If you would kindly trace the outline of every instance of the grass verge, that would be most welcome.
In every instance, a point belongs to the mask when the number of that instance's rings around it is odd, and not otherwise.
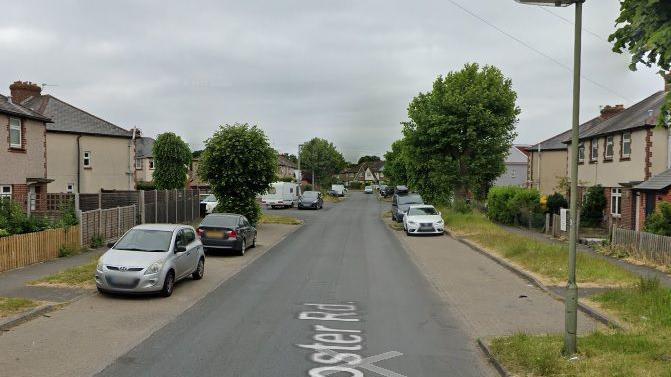
[[[459,236],[468,239],[535,274],[543,281],[552,285],[564,283],[567,275],[568,248],[566,245],[550,244],[516,234],[511,234],[489,220],[481,213],[475,212],[464,214],[447,209],[442,211],[446,225]],[[620,267],[586,254],[578,253],[577,258],[577,279],[579,283],[594,286],[617,286],[630,285],[636,282],[636,276]]]
[[[29,283],[30,285],[51,286],[74,288],[90,288],[95,286],[94,276],[97,264],[97,260],[93,260],[86,264],[70,268],[60,272]]]
[[[518,375],[533,376],[567,376],[590,377],[622,376],[647,377],[652,376],[671,377],[671,290],[659,286],[659,281],[643,279],[635,287],[615,289],[592,298],[606,310],[622,319],[630,325],[630,330],[624,331],[598,332],[578,338],[578,360],[570,360],[562,356],[563,338],[558,335],[533,336],[522,334],[498,338],[492,341],[491,348],[496,358],[511,372]]]
[[[345,198],[339,197],[338,197],[326,194],[326,195],[323,196],[323,200],[324,202],[333,203],[339,203]]]
[[[20,298],[12,298],[0,297],[0,318],[8,317],[34,308],[38,306],[37,302],[31,300]]]
[[[302,224],[302,221],[294,217],[278,215],[262,214],[258,224],[275,224],[294,225],[298,225]]]

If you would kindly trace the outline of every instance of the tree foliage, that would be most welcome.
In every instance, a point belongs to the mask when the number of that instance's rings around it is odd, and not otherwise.
[[[366,162],[374,162],[381,161],[381,160],[379,156],[371,155],[367,155],[360,157],[357,164],[359,165]]]
[[[641,63],[649,67],[656,65],[661,68],[663,74],[671,69],[671,3],[667,0],[620,0],[620,16],[616,19],[617,30],[609,36],[609,41],[614,42],[613,51],[620,53],[627,51],[632,54],[630,69],[637,70],[637,64]],[[666,115],[671,108],[671,93],[667,95],[667,99],[660,115],[660,124],[664,124]]]
[[[481,192],[505,171],[504,161],[515,136],[515,126],[520,110],[516,105],[517,96],[512,87],[512,83],[496,67],[467,64],[461,71],[451,72],[444,77],[440,76],[436,79],[430,92],[420,94],[413,99],[408,108],[409,122],[404,123],[404,149],[407,154],[406,165],[409,184],[417,190],[430,202],[448,203],[454,194],[462,198],[470,192]]]
[[[314,138],[303,145],[300,151],[301,165],[301,169],[309,171],[314,171],[316,181],[321,185],[331,182],[332,175],[341,171],[347,164],[343,156],[332,143],[320,138]]]
[[[559,213],[561,208],[568,208],[569,204],[566,198],[560,193],[555,192],[547,197],[547,201],[546,205],[549,213],[555,214]]]
[[[192,159],[190,148],[181,138],[172,132],[168,132],[158,136],[154,144],[153,149],[154,166],[153,179],[155,185],[157,189],[182,189],[186,186],[188,167],[191,163]]]
[[[603,214],[607,204],[607,200],[602,185],[596,185],[589,188],[587,191],[580,215],[580,223],[585,226],[599,226],[603,220],[604,214]]]
[[[658,210],[647,219],[645,225],[645,231],[648,232],[665,236],[671,236],[671,204],[667,202],[659,202]]]
[[[287,153],[283,153],[279,155],[286,157],[286,159],[295,164],[299,163],[298,162],[297,156],[293,154]]]
[[[390,185],[407,185],[406,156],[404,150],[404,140],[398,140],[391,144],[391,149],[385,153],[385,165],[384,170],[385,178]]]
[[[257,194],[263,193],[269,189],[276,176],[277,164],[277,153],[270,145],[268,138],[262,130],[256,126],[237,123],[233,125],[221,126],[205,144],[205,149],[201,156],[198,173],[202,180],[208,182],[214,195],[218,201],[217,211],[242,214],[255,224],[260,216],[260,208],[256,200]]]

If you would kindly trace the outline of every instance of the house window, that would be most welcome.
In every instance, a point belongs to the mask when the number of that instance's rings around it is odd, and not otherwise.
[[[89,151],[85,151],[83,155],[83,167],[88,168],[92,167],[91,166],[91,152]]]
[[[154,163],[153,159],[149,159],[149,169],[152,170],[154,169]]]
[[[511,172],[511,176],[513,179],[516,178],[516,170],[513,169]]]
[[[607,159],[612,159],[613,157],[613,136],[609,136],[607,137],[606,138],[605,157]]]
[[[598,139],[592,139],[591,144],[590,160],[592,161],[596,161],[598,158]]]
[[[612,188],[611,191],[611,214],[614,216],[620,216],[621,214],[621,209],[622,197],[621,188]]]
[[[142,168],[142,159],[136,158],[135,161],[135,166],[136,170],[141,170]]]
[[[74,191],[74,184],[72,183],[68,183],[67,185],[66,192],[69,193],[73,193]]]
[[[17,118],[10,118],[10,148],[22,148],[22,135],[21,120]]]
[[[10,185],[3,185],[1,186],[0,187],[0,199],[7,199],[5,198],[11,199],[12,195],[12,186]]]
[[[631,133],[623,133],[622,136],[622,158],[626,158],[630,157],[631,153]]]
[[[583,163],[585,155],[585,149],[583,141],[578,144],[578,161]]]

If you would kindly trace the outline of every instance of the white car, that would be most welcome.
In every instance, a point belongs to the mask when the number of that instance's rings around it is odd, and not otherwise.
[[[199,280],[203,277],[205,259],[203,246],[193,227],[184,225],[172,224],[143,224],[135,227],[126,232],[116,243],[109,245],[110,249],[101,256],[96,267],[95,278],[97,289],[102,293],[147,293],[156,292],[166,297],[171,295],[176,282],[187,277],[191,277],[195,280]]]
[[[373,187],[371,186],[365,186],[364,193],[368,194],[372,194],[373,192]]]
[[[444,221],[440,212],[435,209],[432,205],[411,205],[404,214],[403,221],[404,229],[407,235],[422,234],[444,234]]]
[[[202,199],[200,203],[205,205],[205,208],[206,214],[212,214],[214,210],[218,204],[218,202],[216,198],[213,194],[209,194],[211,195],[207,195],[204,199]]]

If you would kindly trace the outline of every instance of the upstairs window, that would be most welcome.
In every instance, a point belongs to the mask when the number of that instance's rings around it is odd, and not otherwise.
[[[578,144],[578,161],[580,162],[584,162],[585,154],[585,149],[583,141]]]
[[[9,124],[10,142],[10,148],[22,148],[22,133],[21,120],[17,118],[10,118]]]
[[[67,183],[66,190],[67,193],[73,193],[74,191],[74,183]]]
[[[90,151],[85,151],[83,155],[83,166],[84,168],[88,168],[92,167],[92,162],[91,155],[92,155]]]
[[[591,145],[590,160],[592,161],[596,161],[598,158],[598,139],[594,139],[591,141]]]
[[[136,158],[135,161],[135,169],[137,170],[141,170],[142,168],[142,159]]]
[[[631,133],[627,132],[622,134],[622,158],[626,158],[630,157],[631,153]]]
[[[605,154],[605,158],[608,159],[612,159],[613,157],[613,136],[607,136],[606,139]]]

